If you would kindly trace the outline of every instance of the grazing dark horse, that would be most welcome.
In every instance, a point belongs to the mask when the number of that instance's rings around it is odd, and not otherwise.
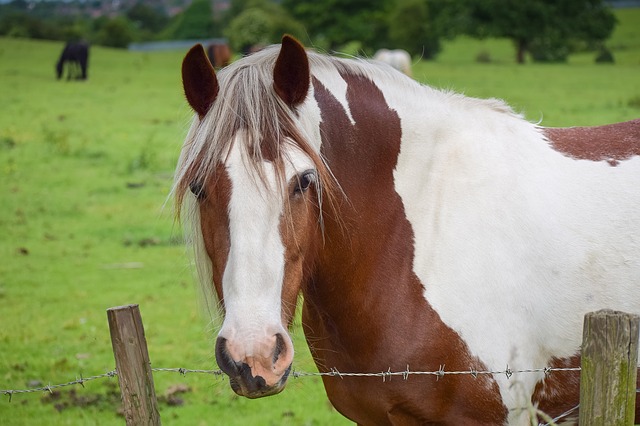
[[[383,381],[379,378],[322,376],[327,395],[338,411],[359,424],[530,425],[539,409],[554,418],[579,404],[579,372],[555,372],[546,377],[544,367],[579,367],[583,314],[605,308],[640,314],[640,120],[589,128],[545,128],[527,121],[501,101],[475,99],[425,86],[385,66],[362,60],[347,60],[308,52],[295,40],[285,35],[281,44],[236,61],[216,75],[200,45],[191,49],[183,61],[182,76],[186,98],[196,114],[180,155],[174,190],[178,207],[190,221],[197,265],[204,286],[215,292],[225,315],[216,343],[215,358],[237,394],[255,398],[281,392],[290,373],[294,352],[288,329],[301,291],[303,298],[302,324],[317,367],[322,372],[436,371],[443,369],[469,373],[448,376],[420,375]],[[515,374],[471,374],[477,371],[502,371],[537,370]]]
[[[62,78],[65,61],[67,64],[67,80],[87,80],[87,74],[89,51],[89,47],[88,43],[82,42],[67,42],[56,65],[57,77],[58,79]]]
[[[231,63],[232,55],[230,47],[225,43],[213,43],[208,45],[207,50],[207,55],[210,61],[214,68],[221,68],[226,66]]]

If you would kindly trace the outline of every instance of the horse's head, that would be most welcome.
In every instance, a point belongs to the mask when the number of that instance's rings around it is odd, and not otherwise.
[[[202,278],[206,286],[213,286],[224,312],[224,321],[216,342],[216,359],[221,369],[230,377],[231,385],[236,393],[252,398],[275,394],[283,389],[291,367],[294,350],[287,328],[293,317],[300,288],[311,269],[317,241],[321,237],[320,218],[321,182],[326,171],[319,156],[297,124],[298,118],[295,111],[306,99],[310,82],[309,62],[304,48],[293,39],[285,37],[277,58],[268,65],[268,84],[257,76],[265,71],[250,63],[225,69],[217,77],[200,45],[193,47],[183,60],[182,75],[186,97],[197,116],[185,143],[177,173],[175,190],[178,205],[192,203],[195,235],[202,238],[203,257],[210,267]]]
[[[63,61],[61,58],[56,64],[56,75],[58,80],[61,79],[63,72]]]

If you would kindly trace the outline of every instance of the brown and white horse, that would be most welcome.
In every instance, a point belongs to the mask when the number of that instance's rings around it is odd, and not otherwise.
[[[183,217],[190,219],[203,284],[215,290],[225,315],[216,343],[216,360],[238,394],[253,398],[281,392],[290,372],[294,351],[287,329],[293,318],[299,294],[303,295],[303,328],[318,369],[348,372],[433,371],[444,365],[450,371],[522,369],[579,366],[583,314],[604,308],[640,313],[640,120],[594,128],[547,129],[528,122],[499,100],[479,100],[427,87],[387,68],[362,60],[346,60],[308,52],[295,40],[285,35],[281,46],[274,46],[233,63],[216,75],[200,45],[188,51],[182,66],[184,90],[196,116],[184,144],[177,169],[174,193]],[[322,377],[330,401],[342,414],[360,424],[447,424],[452,425],[529,424],[532,405],[553,417],[577,405],[579,373],[537,373],[508,377],[501,375],[412,376],[407,380]]]

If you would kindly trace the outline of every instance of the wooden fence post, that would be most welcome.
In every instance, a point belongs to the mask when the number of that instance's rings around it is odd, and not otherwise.
[[[113,350],[116,363],[116,368],[123,402],[125,419],[128,426],[139,425],[160,425],[160,418],[158,410],[153,379],[143,325],[138,305],[128,305],[108,309],[107,313]]]
[[[640,316],[609,310],[602,310],[586,314],[584,320],[582,351],[581,372],[579,426],[594,426],[633,425],[635,413],[638,342]]]

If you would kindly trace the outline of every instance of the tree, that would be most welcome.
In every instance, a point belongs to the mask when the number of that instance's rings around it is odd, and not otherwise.
[[[390,46],[407,50],[412,55],[419,55],[426,59],[432,58],[440,51],[440,41],[434,30],[434,26],[430,16],[429,4],[423,0],[399,0],[389,15],[389,26],[388,30],[389,38],[391,42]]]
[[[120,48],[126,48],[134,39],[131,23],[124,17],[118,17],[108,20],[102,25],[97,35],[97,43],[106,46]]]
[[[393,3],[389,0],[353,0],[349,1],[333,0],[317,0],[312,2],[307,0],[282,0],[282,6],[298,20],[304,24],[308,34],[313,39],[316,46],[328,49],[335,49],[351,41],[361,41],[362,45],[372,49],[383,47],[387,44],[388,11]]]
[[[160,11],[140,1],[126,11],[126,17],[138,27],[139,29],[153,33],[159,32],[167,23],[168,19],[166,15]]]
[[[280,42],[283,34],[290,34],[301,39],[305,34],[304,27],[287,13],[279,4],[263,0],[242,0],[236,3],[236,8],[232,8],[226,18],[231,19],[224,33],[228,37],[233,50],[247,52],[250,47],[256,45],[265,45]],[[244,8],[238,8],[237,3],[241,3]],[[235,15],[238,10],[239,14]]]
[[[159,37],[163,39],[194,39],[207,38],[215,36],[215,32],[211,2],[208,0],[194,0],[183,12],[175,16],[172,21]]]
[[[264,11],[258,8],[248,8],[231,21],[225,32],[230,42],[231,47],[236,51],[247,53],[252,46],[257,45],[265,45],[270,44],[271,22],[269,15]]]
[[[615,17],[602,0],[464,0],[468,17],[468,26],[465,30],[472,35],[484,37],[484,36],[505,37],[512,40],[516,48],[516,59],[518,63],[524,63],[527,51],[537,61],[563,61],[576,46],[584,45],[594,47],[609,37],[615,25]]]

